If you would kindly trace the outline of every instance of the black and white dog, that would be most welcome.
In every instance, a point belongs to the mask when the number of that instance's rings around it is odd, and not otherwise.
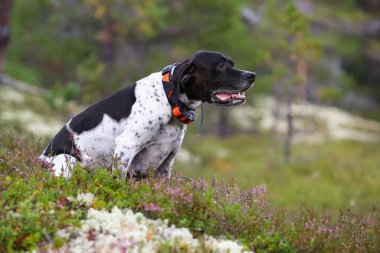
[[[156,175],[170,177],[174,159],[182,143],[187,125],[195,119],[195,109],[200,106],[202,102],[224,105],[239,105],[245,102],[244,92],[252,86],[255,78],[255,73],[236,69],[232,60],[227,56],[218,52],[204,51],[198,51],[192,55],[190,59],[183,62],[169,66],[162,71],[154,73],[138,81],[134,84],[91,106],[71,119],[57,134],[48,145],[40,157],[40,161],[56,175],[70,176],[70,169],[78,160],[83,167],[107,167],[120,170],[127,176],[139,177],[147,175],[153,170]]]

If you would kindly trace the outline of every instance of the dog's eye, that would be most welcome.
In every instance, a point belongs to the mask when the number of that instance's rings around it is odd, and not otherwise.
[[[218,65],[218,67],[220,70],[224,70],[225,66],[225,62],[220,62]]]

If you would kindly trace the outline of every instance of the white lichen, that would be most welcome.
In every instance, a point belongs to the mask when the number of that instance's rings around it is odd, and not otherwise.
[[[169,226],[167,220],[153,220],[146,218],[142,213],[134,213],[130,210],[124,210],[114,207],[111,212],[101,210],[89,209],[87,219],[83,220],[81,228],[68,228],[58,231],[56,235],[69,241],[59,249],[53,249],[53,245],[48,245],[49,251],[64,252],[144,252],[148,253],[152,252],[156,252],[163,247],[169,247],[171,251],[180,252],[200,252],[205,249],[209,252],[227,253],[244,252],[244,247],[236,241],[217,239],[207,235],[199,239],[194,237],[187,228],[177,228],[173,225]],[[78,195],[78,199],[84,199],[89,200],[93,196],[87,195]]]
[[[295,142],[319,143],[328,140],[351,140],[371,142],[380,140],[380,124],[373,120],[365,119],[354,114],[332,106],[323,106],[305,102],[296,102],[292,104],[291,109],[293,115],[294,137]],[[263,97],[257,99],[254,107],[247,107],[236,108],[232,116],[240,128],[247,131],[252,131],[255,126],[264,130],[275,130],[280,133],[286,133],[288,125],[286,114],[286,105],[282,103],[277,103],[272,97]]]
[[[195,164],[200,164],[201,162],[201,158],[198,156],[193,154],[189,151],[183,148],[181,148],[177,154],[176,157],[176,161],[178,161],[185,164],[190,164],[188,163]]]
[[[86,204],[86,205],[90,205],[92,202],[94,198],[94,195],[91,193],[79,193],[77,196],[77,200],[80,202],[82,202]]]

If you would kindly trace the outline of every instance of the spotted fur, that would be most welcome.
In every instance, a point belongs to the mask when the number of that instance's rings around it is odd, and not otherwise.
[[[92,128],[90,123],[85,121],[91,111],[86,110],[70,120],[54,139],[48,145],[40,159],[53,165],[52,169],[56,175],[70,176],[69,168],[73,166],[78,159],[83,167],[101,167],[118,168],[124,173],[130,172],[134,176],[146,175],[152,167],[156,169],[157,173],[169,175],[176,155],[181,145],[186,129],[186,125],[172,117],[171,108],[166,98],[161,81],[161,73],[158,72],[140,80],[133,86],[135,99],[135,103],[131,106],[130,113],[116,119],[114,111],[112,116],[107,112],[100,111],[100,115],[96,114]],[[62,145],[61,139],[66,141],[67,154],[58,154],[59,150],[54,152],[54,147]],[[102,103],[107,104],[107,99],[89,108],[102,108]],[[68,137],[73,134],[73,143]],[[117,108],[122,112],[126,108]],[[123,91],[118,94],[129,94]],[[116,99],[110,96],[109,100]],[[70,162],[66,161],[70,156]],[[79,123],[83,124],[81,128]]]

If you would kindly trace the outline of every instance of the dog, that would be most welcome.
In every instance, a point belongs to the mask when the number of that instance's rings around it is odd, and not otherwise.
[[[45,168],[49,169],[57,176],[62,175],[69,179],[71,175],[70,169],[78,162],[84,167],[105,167],[119,170],[127,177],[142,177],[152,174],[170,178],[174,159],[180,148],[188,125],[195,120],[196,113],[195,109],[205,102],[220,105],[239,105],[245,103],[245,92],[253,85],[256,73],[234,68],[234,61],[226,55],[218,52],[206,51],[198,51],[185,61],[171,65],[138,81],[132,85],[96,103],[69,120],[50,142],[39,158]]]

